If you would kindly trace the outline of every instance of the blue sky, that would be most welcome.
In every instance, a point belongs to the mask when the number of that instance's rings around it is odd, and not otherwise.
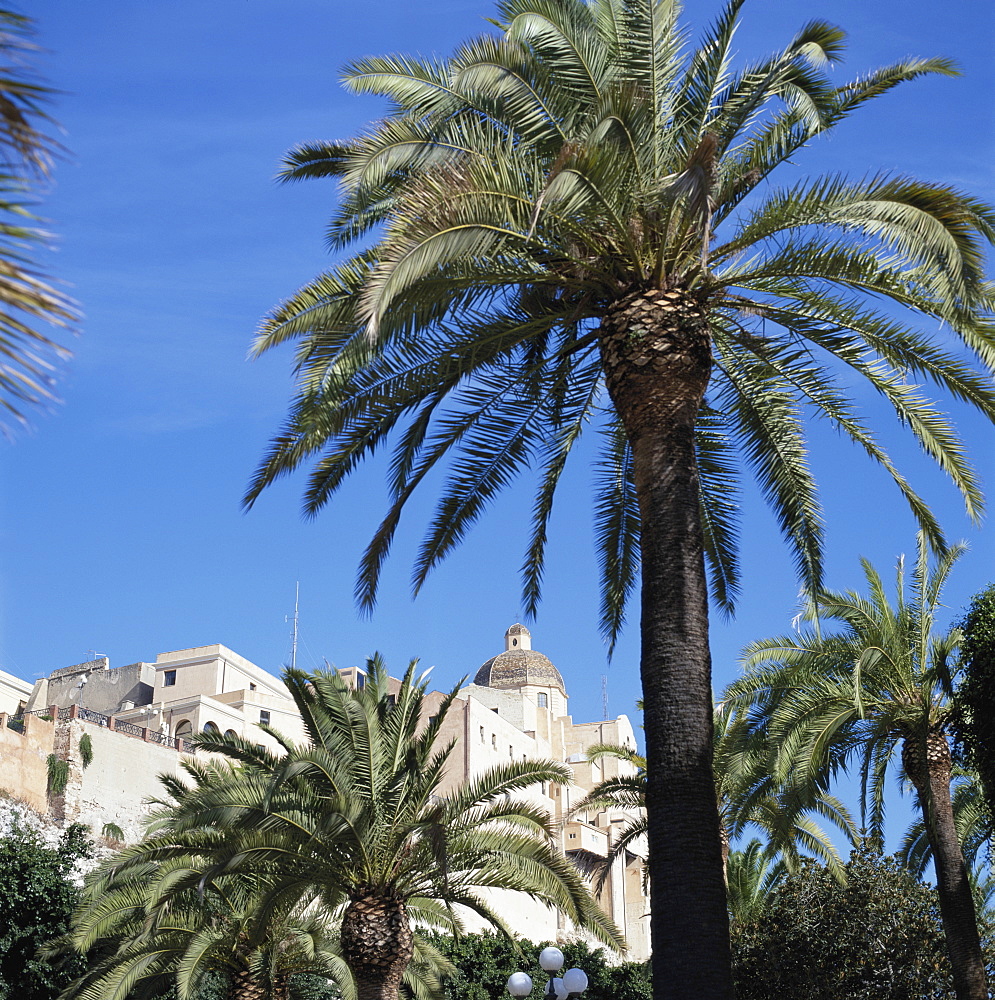
[[[273,487],[248,515],[238,501],[266,443],[281,421],[291,389],[289,352],[246,361],[251,334],[264,313],[327,265],[322,232],[336,193],[330,183],[280,187],[272,179],[284,151],[299,141],[349,136],[380,110],[375,100],[348,95],[338,84],[338,69],[350,59],[394,51],[443,54],[486,26],[487,0],[409,3],[373,0],[361,6],[328,0],[92,0],[34,0],[44,73],[63,93],[54,107],[73,157],[61,166],[42,208],[58,241],[44,265],[68,285],[86,314],[61,384],[62,406],[36,418],[34,430],[0,446],[0,667],[29,680],[100,651],[120,665],[186,646],[222,642],[274,672],[288,661],[295,582],[301,581],[301,665],[351,665],[378,648],[398,670],[413,655],[434,666],[437,685],[447,687],[501,649],[503,632],[516,618],[528,498],[514,493],[496,505],[413,603],[407,579],[429,497],[412,511],[386,572],[379,609],[371,620],[358,616],[351,598],[356,561],[383,508],[383,476],[374,466],[363,471],[315,522],[299,518],[300,477]],[[851,35],[847,61],[834,71],[840,81],[907,55],[951,55],[965,71],[961,78],[919,80],[876,102],[832,137],[798,157],[795,176],[829,170],[911,172],[992,199],[995,15],[988,0],[960,0],[941,11],[919,0],[754,0],[746,5],[740,50],[754,57],[782,44],[810,17],[840,23]],[[609,667],[598,632],[588,470],[578,466],[557,506],[543,608],[532,628],[535,644],[561,667],[578,721],[601,717],[602,675],[607,675],[610,713],[631,712],[638,694],[636,629],[631,626]],[[829,583],[858,586],[861,555],[886,569],[900,552],[914,552],[914,525],[883,476],[824,428],[813,428],[814,462],[826,503]],[[712,622],[716,685],[735,677],[737,650],[752,639],[784,630],[795,613],[797,582],[772,520],[756,497],[748,495],[743,514],[743,595],[735,622]],[[993,535],[968,523],[953,489],[915,452],[876,401],[862,394],[889,444],[940,514],[950,536],[970,543],[947,594],[951,617],[995,575]],[[958,411],[958,422],[991,492],[995,462],[991,428]],[[687,22],[700,30],[719,6],[699,0],[687,4]]]

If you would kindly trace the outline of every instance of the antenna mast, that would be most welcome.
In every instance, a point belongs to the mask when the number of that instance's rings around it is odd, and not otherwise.
[[[603,714],[603,719],[606,720],[610,719],[609,712],[608,689],[608,680],[607,675],[603,674],[601,678]]]
[[[298,637],[299,605],[299,580],[296,584],[295,597],[295,608],[293,620],[292,640],[291,661],[291,669],[296,669],[296,664]]]

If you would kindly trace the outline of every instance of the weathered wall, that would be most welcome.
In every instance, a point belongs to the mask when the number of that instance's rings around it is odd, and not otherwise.
[[[104,661],[94,661],[94,669],[87,674],[87,681],[81,690],[79,683],[85,672],[71,668],[75,673],[57,672],[49,677],[45,705],[58,705],[61,709],[76,704],[98,713],[106,715],[116,714],[128,701],[133,705],[144,705],[151,702],[155,669],[153,665],[141,662],[111,669],[100,666]],[[92,664],[82,664],[86,668]]]
[[[48,771],[47,757],[53,752],[55,726],[35,716],[26,716],[24,720],[23,733],[7,728],[7,714],[0,714],[0,788],[41,814],[48,814],[48,803],[46,794]]]
[[[112,823],[121,828],[128,843],[141,838],[145,820],[151,808],[145,800],[163,796],[163,789],[157,775],[164,773],[175,775],[179,770],[180,755],[172,749],[126,736],[95,725],[74,721],[63,725],[68,731],[67,758],[70,762],[70,776],[63,799],[61,819],[66,823],[77,822],[87,824],[94,836],[100,836],[105,824]],[[80,738],[84,733],[90,736],[93,754],[91,764],[84,770],[79,749]]]

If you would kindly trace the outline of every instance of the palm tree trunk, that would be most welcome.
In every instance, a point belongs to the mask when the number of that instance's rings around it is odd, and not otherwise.
[[[372,887],[366,887],[359,897],[352,900],[344,912],[341,930],[341,941],[343,956],[355,979],[357,1000],[397,1000],[402,977],[413,954],[413,938],[404,900],[383,895]]]
[[[630,443],[641,521],[641,671],[647,751],[647,802],[654,996],[671,1000],[729,1000],[732,996],[729,937],[719,822],[712,767],[713,722],[707,598],[694,427],[710,371],[710,340],[703,307],[690,293],[679,290],[639,292],[617,304],[601,323],[601,350],[608,388]]]
[[[266,990],[264,984],[257,979],[252,972],[243,969],[231,975],[226,992],[226,1000],[266,1000]]]
[[[966,866],[955,825],[950,791],[951,771],[951,755],[945,734],[933,731],[923,737],[907,737],[903,743],[903,765],[918,794],[934,862],[942,922],[958,1000],[986,1000],[989,996],[974,904]]]

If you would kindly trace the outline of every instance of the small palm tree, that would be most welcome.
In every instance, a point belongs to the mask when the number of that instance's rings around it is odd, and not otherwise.
[[[875,568],[863,561],[868,596],[852,591],[819,593],[808,606],[800,633],[757,641],[744,650],[747,673],[726,691],[726,701],[749,720],[755,735],[769,747],[768,764],[777,781],[824,783],[856,759],[860,768],[863,818],[871,843],[883,844],[885,779],[900,749],[902,773],[915,787],[937,876],[938,897],[959,1000],[984,1000],[988,995],[969,878],[958,837],[951,800],[952,763],[948,735],[952,720],[951,698],[957,669],[958,629],[942,634],[935,631],[942,586],[963,547],[954,547],[931,568],[926,538],[920,533],[911,596],[907,596],[904,560],[899,560],[894,606]],[[831,622],[840,625],[837,631],[826,630]]]
[[[179,1000],[191,1000],[209,973],[222,976],[229,1000],[287,1000],[291,976],[301,972],[316,973],[335,980],[345,1000],[355,1000],[351,977],[340,954],[337,932],[330,917],[307,899],[277,900],[257,878],[230,875],[206,884],[199,880],[204,858],[193,854],[164,861],[141,861],[141,845],[127,859],[115,857],[89,879],[70,932],[48,950],[50,955],[97,950],[85,974],[65,991],[64,1000],[140,1000],[159,996],[175,986]]]
[[[735,65],[734,40],[743,0],[729,0],[697,48],[688,44],[677,0],[499,0],[494,33],[468,41],[450,59],[369,58],[348,67],[346,86],[388,99],[389,112],[352,141],[302,145],[287,157],[284,179],[333,178],[341,184],[341,202],[328,231],[332,247],[353,253],[288,299],[262,324],[257,353],[297,340],[298,396],[246,494],[249,505],[276,479],[313,462],[303,505],[318,513],[365,457],[392,446],[386,515],[361,562],[356,596],[369,609],[405,505],[449,461],[451,470],[414,567],[415,590],[459,542],[499,490],[527,471],[535,474],[534,518],[522,567],[525,607],[538,606],[553,498],[574,445],[592,428],[601,433],[595,508],[603,587],[602,626],[614,642],[638,577],[648,767],[654,974],[688,1000],[731,996],[728,930],[713,777],[707,562],[714,600],[728,611],[739,587],[736,548],[740,456],[756,475],[808,585],[821,583],[823,523],[806,440],[806,421],[822,416],[886,470],[937,547],[944,543],[937,521],[860,416],[847,382],[852,375],[879,394],[958,488],[972,517],[980,510],[980,487],[950,423],[920,389],[933,382],[993,419],[991,297],[982,262],[995,222],[990,208],[956,190],[903,176],[776,181],[772,174],[875,97],[923,74],[954,72],[948,60],[909,59],[839,85],[826,69],[843,55],[843,32],[821,21],[808,22],[779,52],[744,66]]]
[[[372,658],[362,689],[351,689],[336,672],[287,671],[284,678],[303,720],[308,740],[300,745],[269,729],[284,751],[275,755],[240,737],[203,734],[196,739],[201,749],[230,759],[230,769],[195,765],[199,778],[194,789],[170,788],[177,800],[174,808],[163,813],[153,834],[135,852],[143,864],[160,862],[195,851],[202,860],[190,876],[199,885],[238,874],[264,879],[278,899],[310,899],[337,918],[342,958],[355,981],[358,1000],[396,1000],[401,981],[417,948],[415,926],[457,932],[462,926],[459,908],[471,910],[505,933],[511,933],[486,898],[486,890],[513,889],[563,911],[579,927],[615,949],[623,946],[621,934],[595,904],[579,871],[552,844],[547,813],[517,795],[546,782],[567,782],[571,773],[562,763],[518,760],[474,777],[457,790],[442,794],[441,787],[455,743],[439,738],[458,687],[427,709],[425,676],[416,677],[413,661],[399,684],[392,682],[379,658]]]
[[[728,857],[727,871],[728,905],[731,919],[746,922],[754,919],[765,908],[773,893],[789,871],[783,859],[774,859],[768,847],[758,839],[753,838],[740,849],[731,850]]]

